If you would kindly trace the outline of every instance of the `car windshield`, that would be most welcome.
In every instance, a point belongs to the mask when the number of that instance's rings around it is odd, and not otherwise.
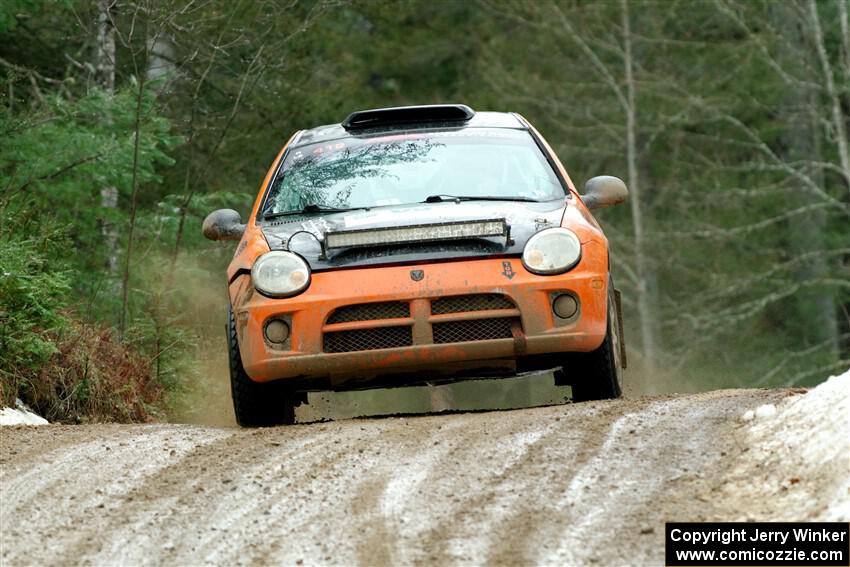
[[[565,194],[563,187],[529,133],[523,130],[471,128],[466,130],[420,133],[408,133],[368,138],[348,138],[298,147],[289,152],[267,198],[263,212],[265,216],[302,212],[308,214],[331,212],[335,209],[365,208],[423,202],[429,197],[499,198],[542,201],[562,199]]]

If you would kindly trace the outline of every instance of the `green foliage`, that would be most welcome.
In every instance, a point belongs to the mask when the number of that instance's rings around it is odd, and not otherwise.
[[[70,283],[68,272],[50,258],[63,241],[54,234],[47,233],[40,235],[18,236],[0,228],[0,387],[0,402],[11,402],[27,384],[27,378],[44,365],[58,349],[50,336],[61,330],[67,323],[62,311],[66,305]]]
[[[4,0],[0,5],[0,33],[13,30],[17,26],[17,21],[16,17],[19,13],[23,13],[34,9],[38,4],[43,3],[36,0]]]
[[[85,250],[86,254],[60,255],[74,271],[73,285],[77,294],[87,300],[86,315],[101,317],[114,313],[115,299],[100,295],[101,289],[113,287],[118,274],[105,272],[110,257],[119,255],[118,242],[109,243],[105,236],[105,226],[119,226],[126,222],[126,214],[119,207],[105,206],[101,192],[106,187],[115,187],[120,204],[125,206],[130,194],[133,165],[133,134],[137,92],[123,88],[114,97],[95,89],[83,98],[73,102],[53,96],[37,114],[21,117],[0,114],[0,185],[6,189],[0,198],[0,205],[6,216],[16,218],[16,231],[24,232],[46,225],[63,230],[68,238],[68,246],[76,250]],[[169,122],[154,112],[155,99],[152,91],[144,91],[142,101],[141,140],[137,167],[139,184],[155,184],[161,180],[157,168],[174,163],[167,152],[179,142],[179,138],[171,134]]]
[[[204,385],[220,335],[226,291],[222,276],[233,248],[201,239],[202,218],[215,208],[234,208],[247,215],[266,169],[290,134],[301,128],[341,121],[352,109],[433,102],[467,102],[477,109],[520,111],[547,137],[577,183],[603,172],[627,177],[623,6],[628,6],[635,85],[637,166],[650,276],[636,277],[633,213],[626,205],[598,214],[611,241],[614,276],[623,292],[630,360],[640,367],[641,341],[635,302],[641,293],[652,296],[662,350],[657,366],[669,369],[660,388],[693,389],[724,385],[808,383],[846,365],[850,354],[847,179],[843,177],[835,127],[808,3],[731,0],[695,3],[486,0],[459,2],[328,0],[203,3],[187,9],[178,2],[116,3],[115,93],[104,92],[96,58],[98,2],[11,0],[0,3],[0,336],[4,394],[37,377],[73,404],[42,403],[69,420],[108,413],[92,396],[107,396],[125,419],[147,419],[146,407],[180,407],[186,384]],[[834,72],[841,117],[847,122],[850,88],[837,2],[817,2],[827,62]],[[121,287],[127,247],[135,179],[137,192],[128,284],[128,326],[122,338],[111,331],[123,309]],[[132,360],[139,352],[151,386],[136,374],[110,375],[103,360]],[[118,400],[105,393],[114,386],[137,394]],[[118,199],[114,206],[103,198],[112,187]],[[61,363],[79,368],[73,375],[59,371]],[[99,368],[97,381],[84,368]]]
[[[114,340],[91,323],[75,322],[67,332],[68,310],[73,305],[74,318],[114,320],[120,299],[116,291],[120,274],[108,265],[123,256],[127,205],[131,194],[134,163],[137,183],[148,186],[162,182],[158,169],[174,164],[169,152],[181,139],[171,133],[170,122],[156,112],[156,95],[151,88],[140,93],[133,82],[113,95],[94,88],[76,101],[51,94],[37,110],[24,113],[3,112],[0,116],[0,288],[0,367],[5,402],[18,396],[58,420],[101,419],[146,419],[150,414],[149,404],[163,404],[162,387],[176,385],[149,372],[147,364],[139,366],[141,374],[119,369],[105,359],[130,360],[138,356],[135,345]],[[118,200],[114,206],[103,200],[102,190],[113,187]],[[133,142],[138,110],[140,137],[137,157]],[[114,413],[106,409],[121,400]]]

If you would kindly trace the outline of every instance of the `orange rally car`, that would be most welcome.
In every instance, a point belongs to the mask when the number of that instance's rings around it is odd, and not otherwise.
[[[611,281],[607,239],[589,210],[619,203],[628,197],[623,181],[606,175],[589,180],[581,197],[551,147],[523,117],[514,113],[476,112],[467,106],[454,104],[389,108],[354,112],[341,123],[297,132],[284,147],[267,174],[246,225],[234,210],[219,210],[206,217],[202,231],[211,240],[240,240],[227,273],[230,299],[228,333],[232,394],[237,421],[245,427],[293,423],[296,405],[307,402],[307,391],[359,389],[430,383],[554,368],[556,383],[571,385],[575,401],[619,397],[625,360],[618,292]]]

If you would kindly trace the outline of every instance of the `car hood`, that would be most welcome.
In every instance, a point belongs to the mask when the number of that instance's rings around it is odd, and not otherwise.
[[[302,256],[314,271],[384,264],[414,263],[486,256],[503,256],[520,255],[529,237],[541,229],[560,226],[565,204],[563,199],[544,202],[481,201],[426,203],[380,207],[364,210],[287,217],[259,223],[271,250],[290,250]],[[350,230],[378,229],[494,219],[504,219],[509,228],[509,240],[503,236],[377,246],[336,249],[323,254],[321,245],[326,233]]]

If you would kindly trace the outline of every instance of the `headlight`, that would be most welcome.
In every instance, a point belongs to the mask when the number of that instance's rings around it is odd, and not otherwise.
[[[310,274],[309,267],[302,258],[290,252],[278,251],[271,251],[259,257],[253,266],[251,273],[253,285],[261,294],[272,297],[286,297],[298,294],[309,286],[310,280]]]
[[[576,234],[565,228],[549,228],[541,231],[533,235],[528,241],[523,252],[522,261],[525,267],[531,272],[543,275],[559,274],[565,272],[577,264],[581,256],[581,244]]]

